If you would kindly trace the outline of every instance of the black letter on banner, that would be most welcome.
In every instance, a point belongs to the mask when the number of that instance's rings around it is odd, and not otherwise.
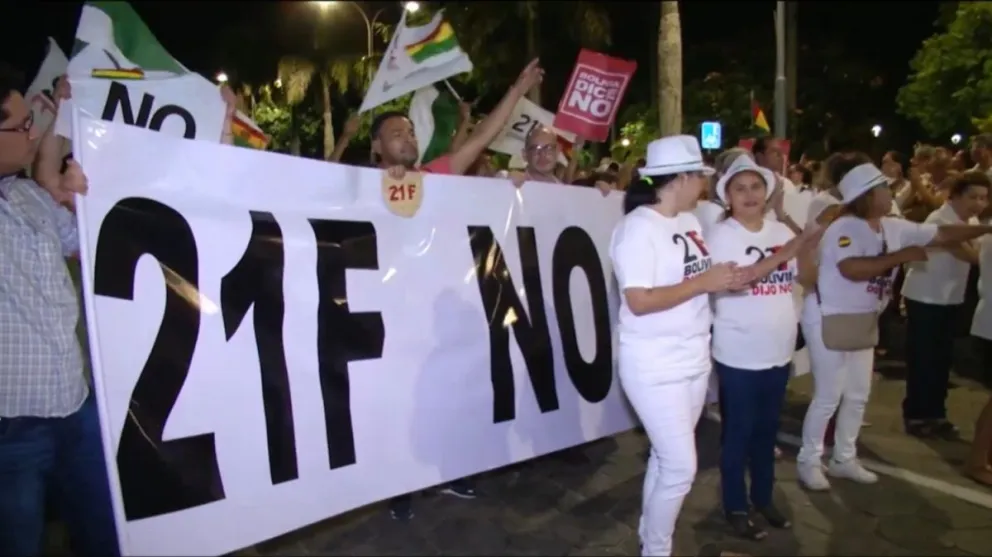
[[[183,137],[187,139],[194,139],[196,134],[196,124],[192,115],[185,109],[175,105],[166,105],[157,110],[152,117],[149,126],[149,130],[160,131],[165,119],[170,116],[179,116],[184,122],[184,132]]]
[[[593,403],[603,400],[610,391],[613,375],[612,340],[609,317],[606,282],[595,244],[585,231],[574,226],[565,229],[556,242],[552,266],[553,296],[566,366],[570,378],[578,393],[586,400]],[[584,361],[578,347],[577,333],[570,294],[570,278],[574,268],[581,268],[589,283],[596,340],[596,353],[592,362]]]
[[[540,412],[550,412],[559,408],[554,375],[553,357],[544,304],[534,229],[530,227],[517,227],[523,281],[530,313],[530,320],[520,300],[505,261],[503,251],[488,226],[469,226],[468,230],[475,266],[478,285],[488,320],[490,343],[490,367],[493,390],[493,414],[494,424],[515,419],[515,384],[510,352],[508,325],[512,326],[513,332],[526,364]]]
[[[155,341],[131,395],[128,411],[119,442],[117,461],[125,513],[128,520],[136,520],[179,511],[225,498],[212,432],[164,442],[162,438],[167,420],[187,376],[198,336],[201,318],[198,296],[198,251],[192,231],[183,216],[166,205],[145,198],[127,198],[117,203],[104,218],[100,229],[95,259],[95,294],[132,301],[137,262],[142,255],[149,254],[157,259],[166,281],[165,310]]]
[[[221,305],[226,337],[229,341],[240,326],[249,309],[254,305],[253,322],[260,372],[271,481],[273,485],[298,478],[297,460],[292,406],[283,335],[284,316],[285,312],[283,294],[284,260],[282,231],[271,213],[251,211],[252,233],[247,247],[239,262],[221,281]]]
[[[112,121],[119,106],[122,114],[122,120],[125,124],[138,126],[143,128],[147,126],[154,101],[154,97],[146,93],[142,98],[137,119],[135,119],[127,87],[120,83],[115,81],[110,84],[107,100],[102,113],[101,118],[108,121]]]
[[[384,326],[380,312],[350,313],[347,301],[346,269],[378,269],[376,230],[370,222],[330,221],[311,219],[310,223],[315,235],[317,250],[317,276],[319,292],[317,343],[320,384],[323,399],[330,469],[334,469],[354,464],[356,460],[351,410],[350,387],[348,364],[352,361],[381,358],[384,344]]]

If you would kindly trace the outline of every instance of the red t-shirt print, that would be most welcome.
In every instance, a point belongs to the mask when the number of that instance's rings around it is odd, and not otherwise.
[[[451,155],[444,155],[420,167],[419,171],[425,173],[448,174],[452,174],[451,163]]]

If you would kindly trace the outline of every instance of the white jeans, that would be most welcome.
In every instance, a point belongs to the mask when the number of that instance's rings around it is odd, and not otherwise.
[[[850,352],[833,351],[823,345],[821,322],[811,323],[804,320],[802,327],[809,352],[812,373],[814,380],[814,393],[803,423],[802,447],[797,459],[800,464],[811,464],[821,462],[824,446],[825,431],[831,417],[837,412],[833,453],[832,459],[839,462],[845,462],[856,457],[856,445],[871,388],[874,350],[868,349]]]
[[[689,378],[662,382],[657,379],[664,374],[658,370],[631,368],[621,364],[619,370],[622,386],[650,439],[651,447],[643,488],[642,511],[639,529],[643,556],[670,556],[672,551],[672,538],[676,521],[684,499],[690,490],[696,474],[697,464],[695,441],[695,428],[703,408],[709,383],[710,370],[701,370]]]

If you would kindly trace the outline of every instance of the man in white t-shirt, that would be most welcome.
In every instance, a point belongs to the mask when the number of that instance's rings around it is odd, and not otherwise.
[[[964,299],[971,265],[978,265],[978,252],[976,246],[965,243],[948,249],[930,250],[928,260],[909,266],[902,290],[907,310],[906,359],[907,368],[906,396],[903,402],[903,417],[907,433],[920,437],[934,436],[947,439],[958,439],[959,431],[947,418],[946,399],[958,319]],[[952,185],[946,202],[924,220],[926,224],[942,225],[979,224],[977,216],[987,207],[990,184],[988,176],[983,172],[970,171],[957,178]]]

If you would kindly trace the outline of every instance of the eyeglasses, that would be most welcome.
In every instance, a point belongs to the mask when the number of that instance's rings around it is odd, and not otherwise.
[[[25,133],[30,132],[33,127],[34,123],[34,116],[32,111],[21,124],[17,126],[8,128],[0,128],[0,132],[17,133]]]
[[[543,144],[541,145],[531,145],[528,149],[532,152],[537,154],[550,153],[558,146],[554,144]]]

